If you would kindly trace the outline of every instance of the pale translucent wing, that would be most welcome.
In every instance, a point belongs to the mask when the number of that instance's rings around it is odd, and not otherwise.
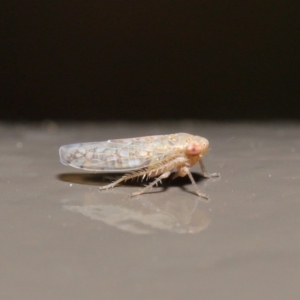
[[[91,171],[104,172],[124,172],[141,169],[158,163],[173,154],[173,150],[171,146],[167,146],[163,143],[161,138],[166,136],[155,136],[155,140],[147,141],[147,137],[139,138],[114,140],[103,142],[85,143],[62,146],[59,151],[60,159],[63,164],[82,169]]]

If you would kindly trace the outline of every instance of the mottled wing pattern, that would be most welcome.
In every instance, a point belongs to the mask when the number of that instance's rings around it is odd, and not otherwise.
[[[167,136],[153,136],[149,137],[110,140],[105,142],[101,142],[74,144],[63,146],[60,149],[60,159],[62,163],[73,167],[91,171],[104,172],[124,172],[138,170],[161,162],[169,157],[174,155],[174,150]]]

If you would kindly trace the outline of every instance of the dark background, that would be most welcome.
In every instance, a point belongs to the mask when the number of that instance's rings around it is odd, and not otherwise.
[[[244,120],[300,119],[299,100],[299,6],[298,1],[115,1],[64,1],[29,1],[18,3],[11,1],[1,5],[2,48],[1,61],[1,100],[0,119],[5,120],[147,120],[159,119],[168,120],[192,118],[200,120]]]

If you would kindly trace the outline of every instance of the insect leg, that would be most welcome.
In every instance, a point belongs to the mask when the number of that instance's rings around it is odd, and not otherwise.
[[[109,184],[103,186],[99,186],[99,190],[106,190],[112,188],[113,188],[120,183],[124,181],[125,182],[130,179],[133,179],[141,176],[142,174],[141,175],[137,173],[134,173],[130,174],[126,174],[120,178],[113,182]]]
[[[173,180],[180,176],[180,172],[178,170],[177,172],[172,174],[171,179],[172,180]]]
[[[203,162],[201,158],[201,156],[199,162],[199,163],[204,177],[206,178],[215,177],[219,177],[220,175],[220,173],[213,173],[209,174],[206,170]]]
[[[109,184],[103,186],[99,186],[99,190],[104,190],[109,189],[115,187],[115,186],[123,181],[125,181],[132,178],[135,178],[133,177],[128,178],[130,177],[127,175],[125,175],[123,176],[117,180]]]
[[[124,182],[131,179],[144,176],[148,176],[150,177],[165,173],[170,170],[179,166],[186,162],[186,159],[182,157],[176,157],[178,158],[170,159],[170,161],[163,162],[158,164],[151,169],[146,169],[131,173],[123,176],[117,180],[109,184],[102,186],[99,187],[99,190],[104,190],[115,187],[118,184],[124,181]]]
[[[205,199],[209,200],[208,196],[205,194],[201,193],[188,167],[185,166],[180,169],[181,172],[178,174],[182,173],[181,174],[189,175],[188,176],[190,179],[195,190],[195,193],[199,196]]]
[[[160,181],[162,181],[160,180],[166,178],[170,175],[170,171],[168,171],[162,174],[152,182],[144,188],[138,191],[131,194],[131,197],[140,195],[144,193],[151,188]]]

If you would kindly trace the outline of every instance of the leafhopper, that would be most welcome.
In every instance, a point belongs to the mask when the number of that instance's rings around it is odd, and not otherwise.
[[[177,133],[168,135],[159,135],[121,139],[115,139],[101,142],[97,142],[73,144],[63,146],[59,149],[60,161],[64,164],[77,168],[90,171],[106,173],[126,173],[124,175],[112,183],[99,187],[100,191],[115,187],[118,184],[134,178],[141,177],[142,180],[157,177],[150,184],[138,191],[131,194],[131,196],[136,196],[146,192],[163,179],[169,177],[172,171],[176,170],[172,178],[188,176],[192,183],[196,194],[203,198],[208,199],[208,196],[200,191],[190,171],[191,167],[199,162],[204,177],[207,178],[220,175],[218,173],[208,174],[203,164],[202,159],[209,147],[209,143],[206,138],[185,133]]]

